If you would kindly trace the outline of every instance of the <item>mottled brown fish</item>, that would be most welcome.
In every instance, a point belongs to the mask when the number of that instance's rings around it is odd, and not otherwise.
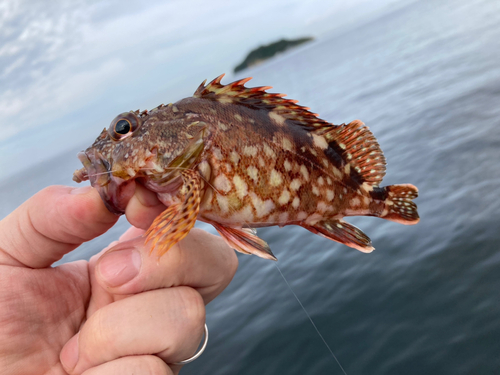
[[[374,136],[360,120],[335,126],[319,118],[307,108],[297,105],[297,101],[284,99],[282,94],[266,93],[267,87],[248,88],[244,86],[250,77],[222,86],[220,76],[207,85],[203,82],[193,96],[168,105],[161,105],[150,111],[134,111],[121,114],[114,119],[108,129],[104,129],[93,145],[78,155],[84,166],[73,175],[76,182],[88,179],[99,192],[109,210],[117,214],[123,214],[133,191],[126,188],[131,181],[136,180],[155,193],[168,208],[156,218],[146,234],[152,250],[156,248],[160,256],[187,234],[197,219],[212,224],[231,247],[241,252],[276,260],[266,242],[257,237],[252,228],[276,225],[299,225],[312,232],[365,252],[373,251],[370,239],[360,230],[341,219],[345,216],[374,216],[404,224],[416,224],[419,220],[416,205],[411,201],[418,196],[418,189],[410,184],[379,187],[385,173],[385,158]]]

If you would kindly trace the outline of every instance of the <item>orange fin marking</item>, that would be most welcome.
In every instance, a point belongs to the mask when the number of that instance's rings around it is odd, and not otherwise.
[[[165,254],[169,249],[186,236],[193,227],[196,221],[200,207],[200,183],[199,176],[196,171],[190,170],[186,170],[182,172],[182,176],[184,183],[180,191],[183,202],[173,204],[170,206],[156,218],[144,236],[148,237],[145,242],[151,244],[150,254],[156,249],[159,258]]]
[[[217,223],[212,223],[212,224],[229,246],[239,252],[246,254],[253,254],[266,259],[277,260],[266,242],[251,232],[245,229],[237,229],[223,226]]]
[[[224,85],[220,83],[224,74],[205,85],[205,80],[198,88],[193,96],[197,98],[202,98],[215,101],[219,100],[227,102],[229,100],[234,103],[257,109],[263,109],[274,112],[282,116],[286,119],[309,130],[319,129],[326,127],[330,128],[335,126],[317,117],[317,114],[309,112],[308,107],[304,107],[296,104],[298,100],[284,99],[285,94],[271,93],[264,92],[271,86],[256,87],[252,88],[245,87],[244,83],[248,82],[251,78],[247,78]]]
[[[419,217],[416,204],[411,200],[418,197],[418,190],[414,185],[408,184],[402,184],[398,185],[393,185],[385,187],[387,193],[387,197],[384,202],[388,213],[380,217],[384,219],[400,223],[406,225],[413,225],[419,222]]]
[[[345,162],[350,164],[353,169],[358,173],[363,181],[371,185],[378,186],[381,182],[386,172],[386,159],[375,137],[364,123],[359,120],[355,120],[348,124],[344,124],[329,128],[324,128],[315,132],[316,134],[324,136],[330,147],[342,155]]]
[[[333,219],[319,222],[314,225],[301,225],[305,228],[314,233],[356,249],[366,253],[372,252],[374,250],[369,237],[358,228],[342,220],[337,220]]]

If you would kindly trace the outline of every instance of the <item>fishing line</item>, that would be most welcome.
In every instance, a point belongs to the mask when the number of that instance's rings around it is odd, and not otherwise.
[[[344,375],[348,375],[344,369],[337,358],[328,344],[322,335],[313,321],[311,317],[303,305],[287,280],[283,274],[276,261],[274,264],[288,287],[303,310],[307,316],[310,321],[312,325],[323,342],[340,368],[342,371]]]

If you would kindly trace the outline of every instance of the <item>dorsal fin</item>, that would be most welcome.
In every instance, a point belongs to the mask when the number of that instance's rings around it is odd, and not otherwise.
[[[286,119],[315,133],[324,137],[331,148],[335,150],[337,155],[341,155],[345,162],[350,165],[363,181],[376,186],[381,182],[385,174],[385,158],[376,139],[363,122],[356,120],[348,124],[334,125],[317,117],[318,115],[309,111],[309,107],[305,107],[295,104],[299,101],[283,98],[284,94],[270,93],[264,92],[271,86],[248,88],[243,85],[252,78],[246,78],[224,85],[220,83],[225,74],[222,74],[206,85],[206,80],[199,86],[193,96],[197,98],[203,98],[222,102],[239,104],[258,109],[263,109],[277,113]]]
[[[360,177],[365,182],[371,185],[378,186],[385,175],[386,169],[386,159],[375,137],[364,123],[359,120],[355,120],[348,124],[343,124],[336,126],[325,127],[321,129],[316,130],[315,133],[324,137],[328,143],[329,147],[341,154],[343,158]]]
[[[309,111],[309,107],[304,107],[296,104],[298,100],[284,99],[285,94],[270,93],[264,91],[273,87],[268,86],[248,88],[243,85],[252,78],[246,78],[224,85],[220,83],[224,75],[223,73],[205,86],[206,79],[194,93],[194,97],[220,101],[224,103],[231,103],[240,104],[257,109],[263,109],[274,112],[293,122],[310,130],[333,126],[333,125],[317,117],[318,115]]]

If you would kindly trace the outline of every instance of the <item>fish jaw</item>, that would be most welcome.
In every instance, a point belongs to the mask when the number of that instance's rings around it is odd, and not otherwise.
[[[83,168],[74,172],[73,180],[79,182],[89,180],[91,184],[98,192],[108,210],[114,214],[119,215],[124,214],[127,205],[135,190],[135,182],[132,178],[127,180],[112,174],[110,165],[96,149],[79,152],[78,157],[84,166]]]

